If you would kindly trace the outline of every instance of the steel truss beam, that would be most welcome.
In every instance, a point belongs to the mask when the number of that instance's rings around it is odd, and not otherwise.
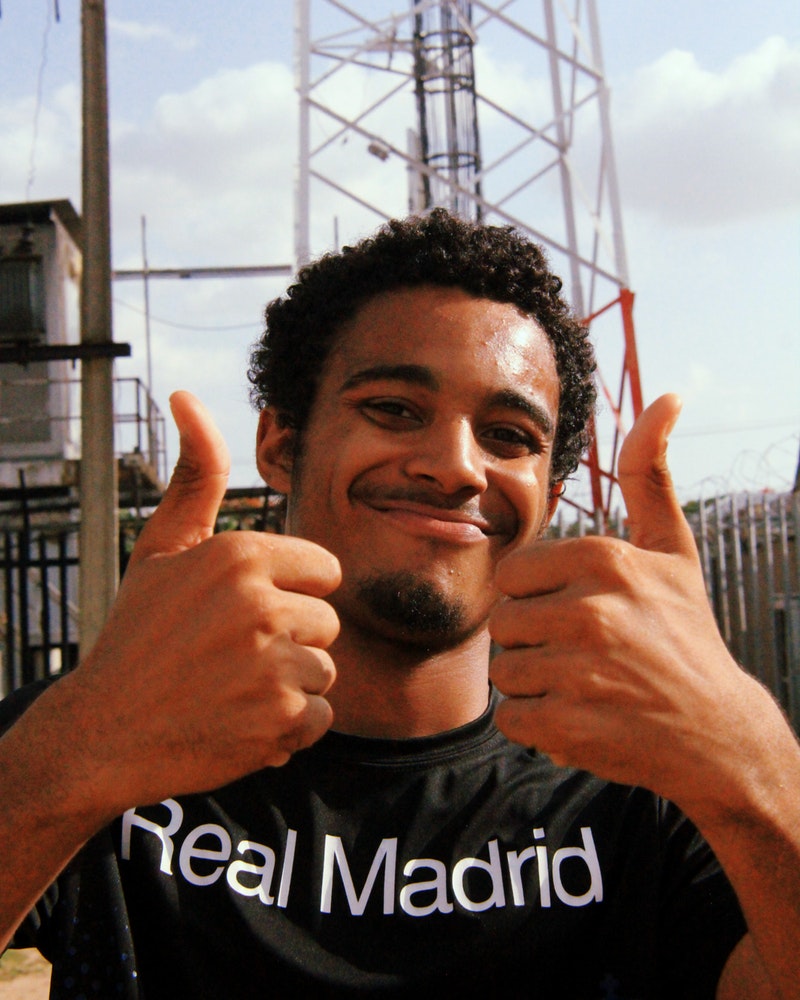
[[[605,521],[612,510],[617,452],[623,435],[643,407],[609,111],[595,0],[409,0],[405,12],[396,13],[399,0],[296,0],[296,70],[300,109],[295,232],[295,250],[298,264],[336,242],[357,239],[381,221],[427,206],[431,200],[492,223],[514,225],[545,246],[557,272],[562,274],[574,309],[591,326],[601,368],[596,443],[585,463],[588,474],[569,486],[565,501]],[[436,89],[453,69],[452,51],[424,39],[435,24],[455,25],[474,65],[474,79],[457,81],[474,102],[475,140],[470,149],[453,149],[452,135],[470,136],[471,121],[421,121],[420,87],[427,85],[426,114],[444,114]],[[425,156],[426,130],[431,127],[448,136],[450,156]],[[452,168],[459,157],[470,165],[470,173]]]

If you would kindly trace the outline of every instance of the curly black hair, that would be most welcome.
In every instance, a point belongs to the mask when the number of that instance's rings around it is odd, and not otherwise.
[[[286,295],[271,302],[265,310],[266,331],[252,349],[248,374],[254,406],[274,405],[284,426],[295,428],[301,437],[315,397],[318,380],[338,332],[364,302],[378,294],[402,287],[425,285],[457,287],[477,297],[513,305],[540,324],[551,342],[560,381],[560,401],[550,480],[557,484],[574,472],[590,439],[590,421],[596,394],[593,376],[596,365],[587,330],[579,323],[560,294],[562,281],[550,272],[542,249],[510,226],[499,227],[465,221],[438,207],[426,215],[388,222],[375,235],[337,253],[329,253],[302,269]]]

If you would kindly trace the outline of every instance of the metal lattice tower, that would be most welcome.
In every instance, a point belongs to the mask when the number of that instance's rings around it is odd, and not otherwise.
[[[586,463],[588,475],[569,487],[566,501],[601,520],[611,513],[618,445],[642,406],[629,285],[597,14],[594,0],[410,0],[404,13],[391,13],[385,0],[296,0],[296,83],[300,100],[295,250],[298,264],[335,243],[352,241],[388,218],[442,204],[464,217],[516,226],[545,247],[577,313],[591,326],[600,366],[601,404],[598,409],[597,441]]]
[[[418,179],[414,195],[409,199],[419,210],[441,205],[466,218],[481,218],[480,154],[473,52],[475,37],[471,22],[470,4],[465,0],[454,0],[449,3],[418,5],[413,9],[413,48],[418,141],[415,152],[419,163],[432,169],[433,173],[413,172]]]

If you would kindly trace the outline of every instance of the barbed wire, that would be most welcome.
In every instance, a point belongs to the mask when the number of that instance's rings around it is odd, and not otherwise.
[[[793,489],[800,449],[800,434],[792,434],[769,444],[760,452],[753,448],[744,449],[735,456],[727,473],[716,473],[702,478],[687,486],[679,486],[678,491],[682,497],[734,494],[744,492],[787,492]]]

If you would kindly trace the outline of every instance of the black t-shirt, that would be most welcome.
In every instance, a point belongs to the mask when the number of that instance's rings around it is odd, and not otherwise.
[[[280,768],[265,769],[210,794],[190,796],[130,811],[93,839],[45,895],[14,938],[17,946],[36,945],[53,963],[53,998],[169,998],[359,997],[493,996],[572,1000],[643,1000],[647,998],[712,998],[723,963],[745,929],[733,892],[706,844],[677,808],[644,790],[609,784],[583,772],[555,767],[547,757],[511,744],[493,727],[491,711],[464,728],[431,737],[401,741],[364,739],[333,732]],[[0,722],[19,711],[23,694],[0,708]]]

